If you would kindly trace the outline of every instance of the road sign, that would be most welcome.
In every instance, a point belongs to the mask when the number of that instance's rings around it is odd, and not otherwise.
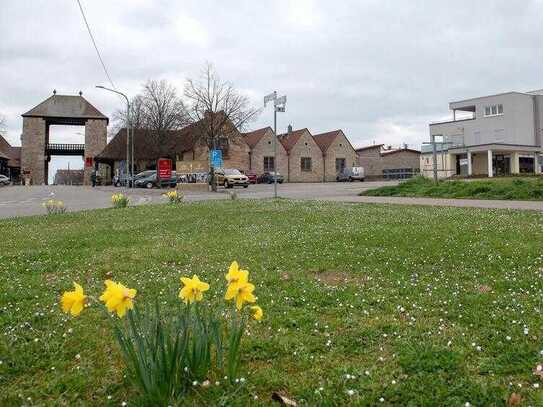
[[[215,149],[210,151],[210,165],[214,168],[223,168],[222,150]]]
[[[264,104],[265,106],[268,102],[273,101],[275,100],[277,96],[277,92],[275,90],[274,92],[270,94],[265,96],[264,99]]]
[[[285,95],[280,97],[279,96],[276,100],[275,98],[275,104],[276,106],[281,105],[285,105],[287,101],[287,96]]]
[[[167,179],[167,180],[171,179],[172,171],[172,161],[169,159],[165,159],[163,158],[158,160],[158,165],[157,163],[158,171],[158,178],[159,180],[163,179]]]

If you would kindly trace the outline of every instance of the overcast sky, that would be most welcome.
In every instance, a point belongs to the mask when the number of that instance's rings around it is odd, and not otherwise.
[[[279,115],[278,126],[282,132],[290,122],[294,128],[308,127],[313,134],[339,128],[343,129],[355,147],[376,143],[398,145],[404,142],[417,149],[428,137],[428,122],[449,117],[448,101],[513,90],[525,91],[543,88],[543,23],[543,0],[501,1],[360,0],[356,1],[281,0],[237,1],[81,0],[102,55],[117,88],[133,96],[148,78],[170,80],[181,92],[186,77],[196,77],[206,60],[214,63],[222,78],[230,81],[259,105],[264,95],[274,90],[288,95],[287,112]],[[7,120],[8,141],[19,146],[22,121],[20,115],[51,95],[54,88],[62,94],[76,94],[80,89],[89,101],[109,117],[122,104],[118,98],[93,86],[108,83],[93,48],[75,0],[2,0],[0,6],[0,112]],[[62,132],[53,131],[54,141],[83,140],[75,128]],[[257,128],[272,124],[272,112],[269,108],[252,127]]]

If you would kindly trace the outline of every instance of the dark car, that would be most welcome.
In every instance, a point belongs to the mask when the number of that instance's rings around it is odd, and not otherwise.
[[[275,182],[276,179],[277,183],[282,184],[284,180],[284,178],[280,173],[272,172],[265,172],[259,177],[258,178],[258,183],[264,183],[271,184]]]
[[[134,183],[136,187],[144,188],[143,187],[150,189],[157,187],[175,187],[177,184],[177,175],[175,171],[172,171],[170,179],[164,180],[157,180],[157,175],[156,171],[149,171],[147,175],[136,179]]]

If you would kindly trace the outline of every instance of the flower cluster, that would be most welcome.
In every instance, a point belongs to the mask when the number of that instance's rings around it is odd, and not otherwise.
[[[99,298],[105,305],[109,312],[116,312],[120,318],[124,317],[127,311],[133,309],[134,306],[133,301],[137,292],[135,289],[129,289],[122,284],[106,279],[105,284],[106,288]],[[73,316],[78,316],[83,309],[87,297],[84,293],[82,286],[74,282],[74,290],[65,292],[61,295],[61,305],[62,309],[65,313],[69,313]]]
[[[66,208],[63,202],[63,201],[52,199],[50,199],[43,203],[43,205],[47,212],[47,214],[60,214],[66,212]]]
[[[114,208],[124,208],[128,206],[129,202],[129,198],[125,195],[121,193],[120,193],[112,195],[111,200]]]
[[[170,191],[162,195],[167,198],[169,202],[170,203],[174,204],[181,203],[184,197],[183,193],[175,190],[174,191]]]
[[[227,377],[233,385],[240,382],[238,375],[241,363],[241,341],[249,316],[258,321],[263,319],[263,309],[255,304],[254,285],[249,282],[249,272],[240,268],[234,260],[225,276],[228,284],[224,298],[233,304],[229,312],[218,312],[207,304],[200,304],[204,299],[204,294],[211,286],[194,275],[190,278],[181,276],[182,285],[178,297],[186,304],[174,313],[163,315],[157,298],[154,310],[145,305],[142,310],[135,301],[137,291],[112,280],[105,280],[105,289],[99,298],[109,313],[116,313],[119,318],[110,319],[131,380],[138,387],[146,405],[164,405],[177,404],[185,391],[191,388],[191,383],[208,382],[211,377]],[[60,300],[62,311],[78,317],[89,300],[99,301],[85,294],[82,286],[74,282],[74,290],[64,292]],[[249,312],[243,312],[245,303],[254,304],[246,308]]]
[[[228,273],[225,275],[228,285],[225,296],[226,301],[234,300],[238,311],[242,310],[244,303],[255,303],[256,299],[253,293],[255,286],[249,282],[249,272],[240,268],[236,260],[230,264]],[[179,293],[179,297],[187,304],[203,300],[203,293],[209,289],[209,284],[199,280],[198,275],[194,275],[191,279],[187,277],[181,277],[181,282],[183,285]],[[263,316],[263,311],[260,307],[255,305],[250,308],[251,314],[255,320],[261,320]]]

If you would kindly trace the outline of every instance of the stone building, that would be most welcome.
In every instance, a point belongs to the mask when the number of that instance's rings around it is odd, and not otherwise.
[[[420,151],[407,148],[406,147],[398,149],[385,148],[384,144],[379,144],[357,149],[358,161],[359,165],[364,168],[366,179],[399,179],[408,178],[420,174]]]
[[[278,136],[287,154],[287,182],[322,182],[324,165],[322,157],[322,151],[307,128],[296,130],[292,130],[292,126],[289,125],[287,133]]]
[[[201,123],[204,119],[182,129],[165,131],[160,137],[154,131],[146,129],[134,129],[134,170],[136,174],[142,171],[155,169],[158,158],[167,158],[171,159],[178,174],[204,172],[209,171],[209,152],[206,137],[202,134],[205,130],[205,123]],[[228,168],[237,168],[245,171],[249,170],[249,155],[250,149],[240,132],[227,120],[222,126],[221,137],[217,139],[218,148],[222,151],[224,166]],[[112,176],[117,175],[124,171],[127,154],[126,128],[122,128],[112,139],[98,156],[98,161],[107,165],[108,169],[105,174],[100,175],[109,183]]]
[[[65,95],[58,95],[53,91],[53,95],[29,111],[23,114],[23,132],[21,138],[21,168],[24,179],[30,179],[32,184],[48,184],[48,166],[52,155],[65,155],[69,156],[80,155],[84,157],[84,180],[85,184],[89,185],[92,172],[96,167],[95,158],[106,146],[108,118],[99,111],[84,98],[80,91],[79,96]],[[49,136],[49,129],[51,125],[78,125],[85,126],[85,144],[50,143]]]
[[[288,160],[287,153],[282,143],[276,139],[277,164],[275,161],[273,139],[276,133],[269,127],[267,127],[243,134],[244,138],[250,149],[249,156],[249,170],[259,175],[265,172],[275,171],[276,167],[278,172],[287,178],[288,172]]]
[[[58,169],[55,174],[54,179],[54,185],[83,185],[84,177],[84,170],[76,169],[77,170],[69,169]]]
[[[20,182],[20,166],[21,147],[15,147],[10,145],[5,138],[0,135],[0,174],[5,175],[13,182],[16,183]]]
[[[345,135],[343,131],[338,129],[333,131],[314,135],[313,138],[319,146],[322,152],[323,158],[323,176],[322,180],[325,182],[335,181],[338,173],[342,171],[344,168],[357,166],[358,158],[355,150]]]

